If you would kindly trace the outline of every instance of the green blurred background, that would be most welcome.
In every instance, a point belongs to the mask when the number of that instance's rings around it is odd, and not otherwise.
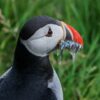
[[[56,19],[62,20],[67,23],[71,25],[79,31],[82,36],[84,40],[84,48],[81,52],[77,54],[77,58],[75,62],[73,63],[71,59],[70,55],[66,50],[63,54],[62,62],[60,66],[59,63],[59,58],[60,57],[55,54],[51,54],[50,59],[58,74],[61,80],[62,86],[63,86],[64,96],[65,100],[100,100],[100,49],[100,20],[100,0],[50,0],[0,0],[0,75],[4,72],[10,67],[12,63],[14,50],[16,45],[16,41],[18,36],[19,31],[22,26],[27,20],[33,16],[40,15],[45,15],[50,16]]]

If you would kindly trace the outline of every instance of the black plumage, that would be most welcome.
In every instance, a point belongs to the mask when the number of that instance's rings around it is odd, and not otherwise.
[[[55,20],[51,18],[47,17],[39,16],[40,17],[35,17],[35,19],[33,18],[26,23],[22,29],[19,35],[18,43],[17,44],[14,55],[14,59],[13,64],[11,69],[5,76],[0,79],[0,100],[57,100],[55,95],[48,87],[48,80],[52,78],[53,74],[53,70],[50,63],[49,58],[49,56],[41,57],[36,56],[30,53],[21,42],[20,39],[21,38],[26,40],[27,39],[34,34],[34,32],[45,25],[49,23],[54,24],[60,25],[59,24],[56,20]]]
[[[46,16],[37,16],[39,17],[34,17],[32,18],[28,21],[27,21],[23,27],[20,32],[20,37],[25,40],[26,40],[31,36],[40,28],[48,24],[55,24],[60,26],[60,25],[59,21],[56,20],[50,17]]]

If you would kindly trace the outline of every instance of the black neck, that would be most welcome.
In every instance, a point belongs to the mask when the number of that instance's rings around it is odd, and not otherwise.
[[[48,77],[52,76],[52,68],[49,60],[49,56],[43,57],[39,57],[32,54],[28,52],[28,51],[25,47],[20,41],[21,40],[19,40],[16,47],[14,59],[14,66],[19,72],[27,74],[33,74],[42,75],[46,75],[46,78],[50,78]]]

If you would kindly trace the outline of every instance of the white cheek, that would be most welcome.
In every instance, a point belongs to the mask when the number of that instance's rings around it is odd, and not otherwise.
[[[43,33],[40,33],[40,34],[42,34],[42,35],[40,35],[40,38],[36,38],[36,37],[39,37],[39,33],[37,33],[37,32],[39,32],[39,31],[36,32],[37,35],[34,35],[30,38],[28,40],[21,40],[21,42],[24,44],[24,46],[27,48],[28,51],[33,54],[37,56],[41,56],[41,57],[47,56],[50,51],[53,50],[61,39],[63,39],[63,31],[62,28],[60,26],[54,25],[51,24],[48,26],[51,27],[52,30],[53,31],[53,33],[51,37],[46,37],[45,35],[44,36],[42,36],[44,34],[44,31],[40,31],[43,32]],[[41,30],[43,29],[44,30],[44,27],[40,29]],[[36,39],[33,38],[35,36]],[[47,28],[47,26],[46,27]],[[42,36],[42,37],[41,36]]]
[[[46,41],[45,43],[46,39],[37,39],[35,40],[30,40],[32,41],[28,40],[27,41],[21,40],[21,41],[30,53],[31,53],[37,56],[41,56],[42,57],[47,55],[47,45],[46,47],[47,43]]]

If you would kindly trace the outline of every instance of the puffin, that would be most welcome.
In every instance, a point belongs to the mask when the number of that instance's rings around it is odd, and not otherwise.
[[[35,16],[37,17],[33,17],[26,22],[20,30],[18,39],[13,58],[12,66],[0,77],[0,100],[64,100],[63,96],[63,92],[61,84],[58,76],[54,68],[53,68],[51,62],[50,64],[49,56],[51,52],[59,48],[60,42],[66,40],[71,40],[76,42],[80,44],[81,45],[83,45],[83,41],[81,35],[71,26],[67,24],[62,21],[57,20],[52,18],[48,16]]]

